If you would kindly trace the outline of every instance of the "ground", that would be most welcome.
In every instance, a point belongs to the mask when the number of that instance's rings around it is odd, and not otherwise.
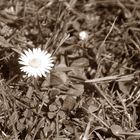
[[[140,1],[136,0],[45,0],[26,0],[22,1],[18,0],[1,0],[0,3],[0,139],[3,140],[136,140],[140,139],[140,81],[139,79],[140,69]],[[21,65],[18,63],[21,52],[30,48],[40,48],[51,53],[54,60],[54,68],[44,77],[37,77],[39,78],[28,77],[25,73],[20,71]]]

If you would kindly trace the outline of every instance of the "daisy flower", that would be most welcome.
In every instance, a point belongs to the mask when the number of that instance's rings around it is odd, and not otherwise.
[[[79,36],[80,40],[84,40],[83,41],[88,39],[88,32],[86,31],[81,31],[80,33],[79,31]]]
[[[51,54],[46,51],[44,51],[39,48],[33,48],[33,50],[27,49],[29,50],[24,50],[24,53],[21,53],[21,55],[18,62],[23,65],[20,69],[27,74],[28,77],[32,76],[36,78],[37,77],[39,76],[40,78],[43,74],[44,77],[46,77],[46,71],[48,74],[54,65],[53,62],[53,57],[52,59]]]

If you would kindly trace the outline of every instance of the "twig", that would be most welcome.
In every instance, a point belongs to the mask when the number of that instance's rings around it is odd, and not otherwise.
[[[138,96],[131,102],[126,106],[129,107],[130,106],[140,98],[140,92],[138,90]]]
[[[118,91],[117,90],[117,94],[118,96],[120,101],[121,101],[124,111],[124,112],[128,119],[129,125],[131,128],[131,120],[132,120],[129,113],[128,114],[127,109],[125,103],[122,98]]]
[[[139,75],[140,71],[137,71],[131,74],[125,75],[119,75],[109,76],[98,78],[93,79],[89,80],[86,80],[85,83],[100,83],[104,82],[119,81],[130,81],[134,79],[134,77],[135,79],[138,73]]]
[[[58,46],[53,53],[53,55],[54,55],[63,43],[69,38],[70,34],[65,34],[61,41],[60,42]]]
[[[101,50],[102,50],[104,45],[106,41],[113,29],[116,21],[117,19],[117,17],[116,17],[108,33],[103,41],[100,46],[98,52],[96,56],[97,61],[98,63],[98,59],[99,59],[101,54]]]
[[[85,107],[82,106],[82,108],[88,112],[89,113],[100,122],[107,128],[110,128],[108,124],[104,123],[106,122],[104,121],[93,113],[88,111]]]
[[[91,120],[89,120],[89,121],[86,128],[84,135],[82,140],[88,140],[88,136],[90,128],[91,122]]]
[[[105,95],[104,93],[97,84],[93,84],[96,90],[100,95],[104,97],[104,98],[107,102],[115,111],[119,113],[109,100]]]
[[[140,52],[140,48],[138,44],[131,38],[128,39],[132,42],[139,52]]]

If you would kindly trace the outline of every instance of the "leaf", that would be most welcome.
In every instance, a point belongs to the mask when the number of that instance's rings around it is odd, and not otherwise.
[[[89,60],[86,58],[81,58],[74,60],[71,65],[71,67],[85,67],[89,66]]]
[[[120,136],[120,133],[123,132],[122,128],[118,125],[112,125],[110,128],[112,132],[115,136]]]
[[[124,93],[128,95],[129,95],[129,93],[131,89],[131,85],[125,82],[118,81],[119,89]]]
[[[53,86],[59,86],[59,85],[67,83],[68,79],[67,75],[63,72],[59,71],[58,71],[51,73],[50,82],[50,84]]]
[[[18,123],[18,113],[17,112],[13,112],[13,114],[9,117],[11,118],[9,118],[12,123],[15,124],[17,121]]]
[[[92,113],[100,109],[99,108],[99,107],[96,106],[92,104],[92,106],[91,104],[88,108],[89,112],[93,112]]]
[[[74,84],[76,85],[72,85],[72,87],[68,90],[67,94],[75,96],[81,96],[83,94],[84,90],[84,85],[80,84]]]
[[[74,107],[76,103],[76,99],[74,97],[70,96],[66,96],[66,97],[63,104],[62,109],[63,110],[67,111],[71,111]]]
[[[86,76],[84,68],[72,67],[70,68],[72,68],[70,72],[68,72],[68,76],[74,80],[79,81],[81,81],[82,79],[82,81],[86,79]]]
[[[71,140],[69,138],[57,137],[55,138],[53,139],[55,140]]]
[[[49,119],[53,119],[56,115],[56,113],[54,112],[48,112],[48,114],[47,114]]]
[[[52,111],[53,112],[57,110],[58,109],[56,105],[54,104],[50,104],[49,107],[49,111]]]
[[[49,74],[43,82],[41,86],[43,88],[51,86],[58,86],[66,84],[68,81],[68,77],[65,72],[59,71],[53,71],[50,75]]]
[[[41,86],[43,88],[51,86],[50,85],[50,75],[49,73],[43,82]]]
[[[13,47],[4,37],[0,36],[0,46],[3,47],[8,48],[9,47]]]
[[[58,116],[61,118],[66,119],[66,113],[64,111],[60,110],[58,113]]]

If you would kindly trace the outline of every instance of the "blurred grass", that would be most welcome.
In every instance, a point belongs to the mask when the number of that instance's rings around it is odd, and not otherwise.
[[[28,0],[22,1],[18,0],[8,1],[0,1],[0,139],[5,140],[86,140],[130,140],[139,139],[140,121],[139,104],[140,106],[139,80],[140,58],[140,29],[140,2],[136,0],[93,0],[39,0]],[[39,47],[53,54],[55,61],[55,66],[51,73],[45,78],[37,78],[39,79],[28,78],[19,70],[18,58],[23,49],[29,49]],[[85,30],[88,34],[88,38],[84,40],[79,39],[79,33]]]

